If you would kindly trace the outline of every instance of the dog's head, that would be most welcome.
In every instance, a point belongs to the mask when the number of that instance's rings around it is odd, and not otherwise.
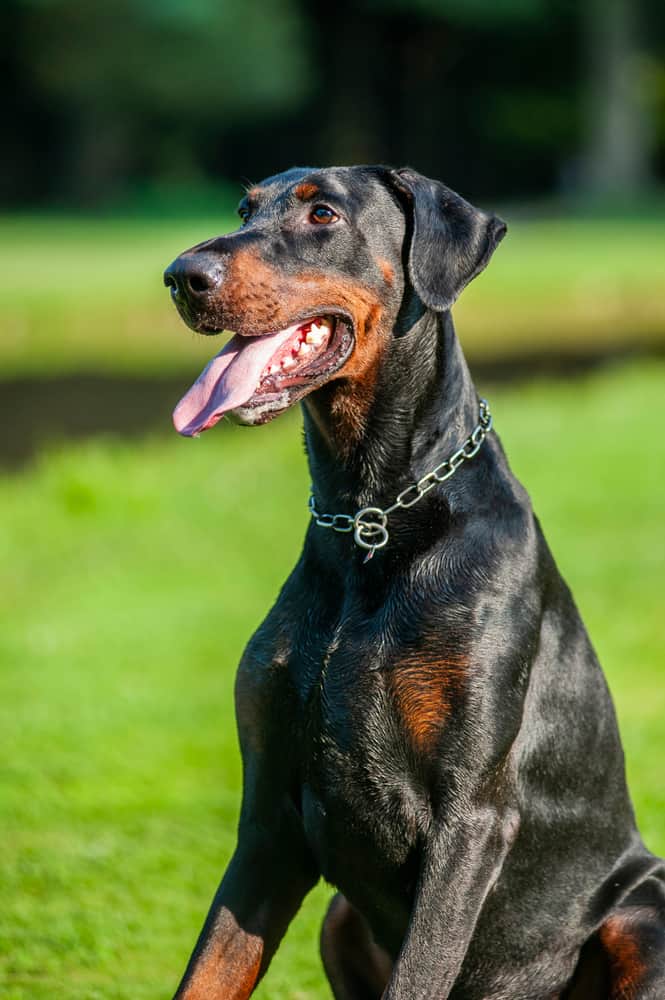
[[[507,228],[501,220],[478,210],[448,188],[409,169],[358,166],[323,169],[292,169],[252,187],[239,205],[242,227],[228,235],[211,239],[184,252],[167,269],[163,278],[184,321],[199,333],[212,334],[231,329],[236,334],[208,366],[174,411],[174,424],[180,433],[191,436],[211,427],[229,411],[242,423],[262,424],[319,387],[334,380],[363,381],[375,370],[390,338],[408,284],[428,310],[447,311],[467,283],[484,268]]]

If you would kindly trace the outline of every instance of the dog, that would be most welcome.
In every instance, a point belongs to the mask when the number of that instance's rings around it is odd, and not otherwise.
[[[174,410],[175,427],[182,435],[198,435],[227,414],[245,425],[260,425],[301,400],[313,493],[304,549],[270,613],[251,639],[240,664],[235,695],[244,777],[237,845],[176,995],[179,1000],[241,1000],[252,994],[303,898],[322,876],[337,889],[320,932],[323,964],[336,1000],[663,1000],[665,996],[665,866],[640,840],[626,786],[622,747],[607,685],[571,594],[560,576],[525,491],[511,472],[493,425],[489,404],[477,396],[453,326],[450,309],[463,288],[485,268],[507,228],[499,218],[479,210],[442,184],[405,167],[294,168],[252,187],[240,203],[241,228],[186,250],[165,271],[165,282],[184,321],[199,333],[236,332]]]

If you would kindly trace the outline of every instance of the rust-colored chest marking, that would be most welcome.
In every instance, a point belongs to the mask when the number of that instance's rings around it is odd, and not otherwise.
[[[443,653],[438,657],[426,654],[421,655],[416,653],[403,658],[394,665],[389,678],[389,689],[394,700],[401,720],[415,748],[425,750],[433,743],[451,713],[455,700],[462,695],[468,672],[468,660],[463,654]]]
[[[610,1000],[630,1000],[637,995],[636,991],[645,972],[645,966],[638,939],[631,925],[631,918],[617,915],[609,917],[599,930],[599,938],[609,960],[611,984]]]

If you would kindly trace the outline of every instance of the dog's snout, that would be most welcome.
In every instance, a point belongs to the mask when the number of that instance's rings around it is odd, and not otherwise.
[[[219,261],[214,260],[207,256],[197,256],[182,255],[174,260],[165,271],[163,277],[165,286],[170,289],[173,296],[198,301],[215,292],[221,284],[222,276],[222,268]]]

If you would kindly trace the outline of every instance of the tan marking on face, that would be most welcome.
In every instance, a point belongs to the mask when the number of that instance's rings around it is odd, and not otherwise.
[[[261,192],[261,188],[258,186],[252,186],[246,193],[247,199],[256,199],[260,196]]]
[[[463,686],[468,670],[468,662],[465,656],[446,652],[436,659],[425,653],[421,655],[415,653],[401,659],[394,666],[390,674],[389,687],[397,706],[399,715],[416,748],[424,751],[441,730],[452,709],[453,699]]]
[[[319,192],[319,188],[317,185],[310,182],[303,182],[296,187],[295,190],[296,197],[304,201],[310,200],[316,196]]]
[[[219,925],[214,938],[200,955],[182,994],[183,1000],[246,1000],[251,996],[259,975],[263,950],[263,940],[257,935],[250,934],[241,928],[230,911],[224,908],[219,915]]]
[[[388,342],[388,333],[382,328],[383,308],[380,290],[341,275],[307,272],[294,276],[285,275],[267,264],[256,254],[246,250],[238,250],[231,259],[221,294],[220,305],[227,328],[246,335],[270,332],[285,328],[293,322],[294,316],[322,313],[339,309],[349,314],[354,323],[355,347],[346,363],[331,379],[328,392],[324,394],[327,408],[334,425],[334,434],[343,450],[347,450],[363,435],[367,413],[373,399],[380,358]]]
[[[380,258],[377,261],[378,266],[383,276],[385,283],[390,287],[392,287],[394,280],[394,269],[389,261]]]
[[[611,989],[610,1000],[632,1000],[637,997],[637,990],[645,972],[645,965],[640,951],[639,940],[631,926],[632,921],[628,915],[623,916],[616,915],[608,918],[599,930],[599,939],[607,955],[610,967]]]
[[[364,435],[368,416],[375,394],[381,356],[385,345],[385,338],[381,336],[380,326],[383,313],[379,306],[374,306],[362,327],[356,326],[356,348],[341,371],[346,377],[343,381],[331,383],[332,395],[329,401],[329,410],[338,446],[344,455]]]

